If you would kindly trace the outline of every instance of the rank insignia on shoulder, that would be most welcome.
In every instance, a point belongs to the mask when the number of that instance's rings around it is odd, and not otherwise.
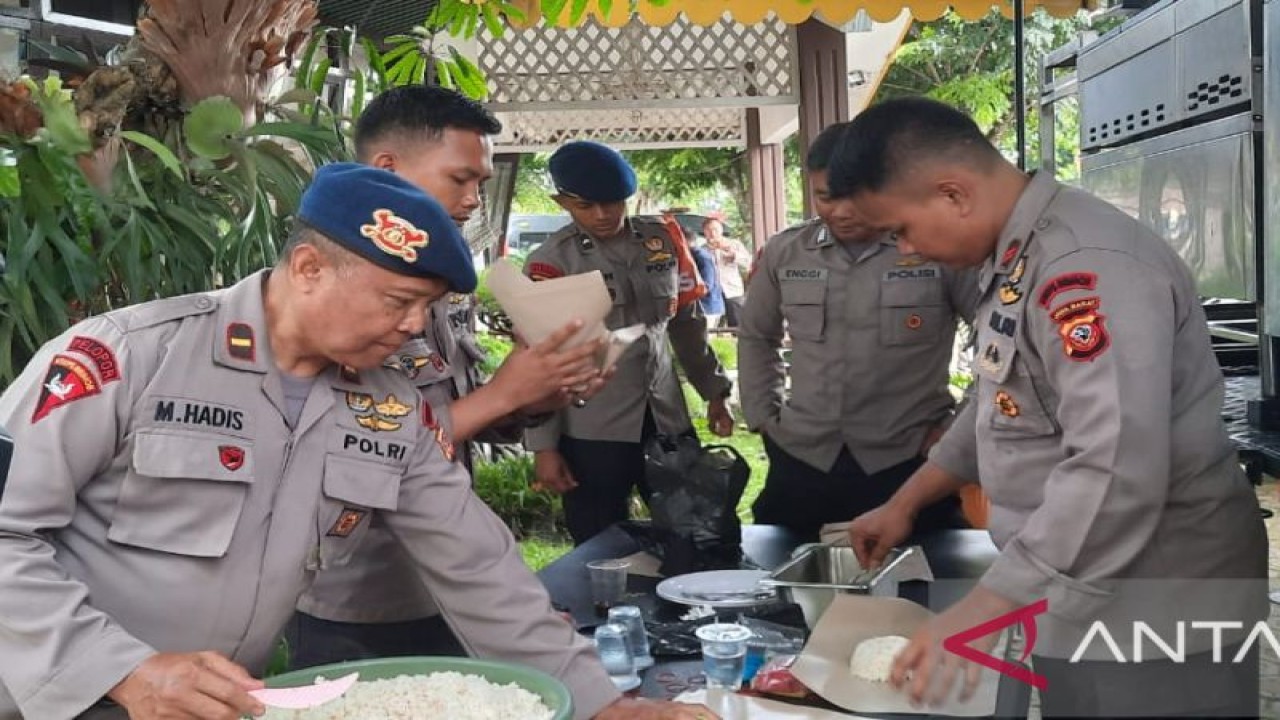
[[[995,393],[994,401],[1001,414],[1007,417],[1014,418],[1020,416],[1020,409],[1017,403],[1009,393],[1003,390],[1000,390]]]
[[[230,357],[249,362],[255,362],[256,356],[256,351],[253,327],[245,323],[238,322],[229,324],[226,329],[227,352]]]
[[[41,392],[31,419],[33,424],[41,420],[54,410],[80,399],[99,394],[102,387],[87,366],[78,359],[60,354],[53,357],[43,383]]]
[[[345,506],[338,518],[326,534],[328,536],[345,538],[350,536],[368,513],[368,511]]]

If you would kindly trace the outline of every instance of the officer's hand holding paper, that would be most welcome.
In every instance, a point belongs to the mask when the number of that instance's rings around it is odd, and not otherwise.
[[[567,349],[602,338],[609,339],[604,351],[597,359],[598,368],[607,372],[626,348],[644,333],[644,325],[634,325],[610,332],[604,322],[613,306],[600,271],[534,282],[527,278],[508,260],[500,259],[492,267],[487,282],[490,290],[525,342],[535,345],[574,319],[580,319],[584,326],[562,347]]]

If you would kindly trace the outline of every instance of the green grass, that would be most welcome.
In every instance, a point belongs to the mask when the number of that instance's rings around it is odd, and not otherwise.
[[[565,537],[548,538],[530,537],[519,542],[520,549],[526,564],[536,572],[558,559],[572,549],[572,543]]]

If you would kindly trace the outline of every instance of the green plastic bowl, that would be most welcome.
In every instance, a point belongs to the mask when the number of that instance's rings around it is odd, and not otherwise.
[[[346,662],[307,668],[266,678],[265,682],[268,687],[291,687],[312,684],[317,677],[333,679],[355,672],[360,672],[359,680],[391,679],[403,675],[427,675],[435,672],[450,671],[480,676],[496,684],[513,683],[540,697],[543,703],[553,711],[552,720],[572,720],[573,706],[569,691],[563,683],[548,674],[526,666],[498,661],[455,657],[430,657],[422,656],[376,659]]]

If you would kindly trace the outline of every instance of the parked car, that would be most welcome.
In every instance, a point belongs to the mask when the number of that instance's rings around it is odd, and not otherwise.
[[[510,217],[503,241],[503,255],[517,254],[526,255],[538,246],[550,236],[570,223],[572,219],[566,214],[560,215],[514,215]]]

